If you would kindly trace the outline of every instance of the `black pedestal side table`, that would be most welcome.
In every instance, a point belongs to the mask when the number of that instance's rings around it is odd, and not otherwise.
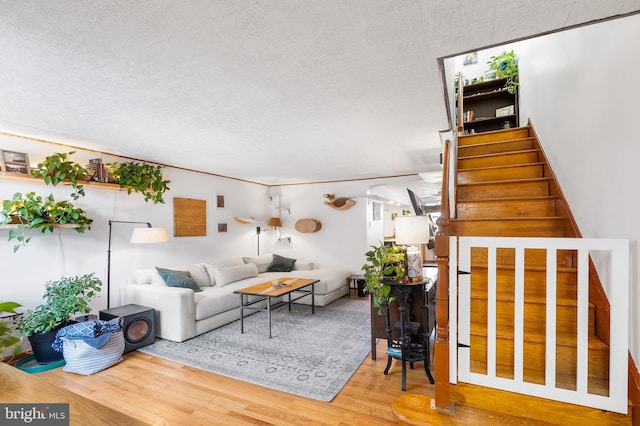
[[[406,391],[406,363],[408,362],[413,369],[413,362],[424,361],[424,368],[430,383],[434,384],[434,379],[430,371],[429,352],[429,336],[431,328],[429,323],[427,293],[427,286],[431,284],[431,280],[428,279],[413,283],[387,282],[384,283],[391,286],[391,295],[397,297],[399,319],[394,325],[392,329],[399,332],[399,340],[393,339],[389,315],[389,308],[387,303],[386,328],[388,362],[383,374],[387,375],[393,359],[401,360],[402,364],[402,391]],[[420,297],[422,315],[420,322],[413,321],[411,309],[413,297]]]

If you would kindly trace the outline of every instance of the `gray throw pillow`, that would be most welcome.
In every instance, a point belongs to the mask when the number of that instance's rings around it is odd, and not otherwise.
[[[188,271],[179,271],[167,269],[156,267],[157,272],[169,287],[187,288],[191,289],[195,292],[200,292],[201,290],[197,284],[190,275]]]
[[[267,268],[267,271],[274,272],[289,272],[293,270],[296,259],[288,258],[274,254],[273,256],[273,260]]]

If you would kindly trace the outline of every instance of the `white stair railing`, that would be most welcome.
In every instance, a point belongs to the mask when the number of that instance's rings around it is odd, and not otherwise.
[[[629,314],[629,241],[606,239],[450,237],[450,244],[450,375],[450,383],[460,381],[528,395],[626,414],[628,401],[627,376]],[[524,262],[526,249],[546,249],[546,304],[545,377],[544,384],[531,383],[524,380],[524,299],[525,275]],[[573,250],[577,255],[577,313],[575,390],[561,388],[556,385],[556,327],[557,305],[556,300],[557,250]],[[589,334],[589,259],[590,255],[597,265],[598,273],[610,303],[609,388],[606,396],[588,393],[589,376],[588,342]],[[509,248],[514,250],[515,255],[513,331],[513,379],[497,376],[496,371],[496,313],[496,278],[497,274],[496,253],[498,248]],[[471,272],[471,248],[485,248],[488,254],[487,269],[487,357],[486,374],[471,371],[470,346],[470,276],[457,271]]]

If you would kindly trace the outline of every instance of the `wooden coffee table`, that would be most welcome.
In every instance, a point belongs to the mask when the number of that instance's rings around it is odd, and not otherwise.
[[[272,338],[271,327],[271,311],[285,305],[291,310],[291,303],[304,297],[311,294],[311,310],[313,315],[315,313],[314,298],[315,283],[320,281],[315,279],[295,278],[287,278],[285,277],[258,284],[234,291],[241,296],[241,316],[240,321],[241,335],[244,331],[244,310],[261,311],[265,311],[268,313],[269,333],[269,338]],[[287,300],[281,300],[273,305],[271,299],[287,295]],[[253,306],[265,300],[267,304],[266,308]],[[278,287],[273,286],[272,281],[278,281],[285,284]],[[302,293],[295,297],[291,297],[294,290]],[[257,296],[258,298],[250,301],[249,296]],[[311,289],[307,289],[310,285]]]

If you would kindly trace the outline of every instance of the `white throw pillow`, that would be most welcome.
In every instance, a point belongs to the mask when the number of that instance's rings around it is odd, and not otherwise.
[[[211,281],[208,273],[203,263],[192,265],[187,268],[187,271],[190,273],[191,277],[196,283],[200,287],[207,287],[211,286]]]
[[[238,265],[215,269],[214,272],[216,282],[215,286],[222,287],[226,285],[243,279],[258,276],[258,271],[255,263],[250,263],[248,264]]]
[[[140,284],[150,284],[159,281],[163,281],[155,269],[142,269],[134,272],[135,283]]]
[[[232,258],[226,259],[221,260],[210,263],[201,263],[205,268],[209,276],[210,281],[210,285],[213,286],[216,284],[215,275],[214,273],[216,269],[226,267],[240,265],[244,265],[244,261],[241,257]]]
[[[255,263],[257,267],[258,273],[266,272],[269,265],[273,260],[273,254],[265,254],[267,255],[262,255],[254,257],[242,257],[243,260],[246,264],[251,263]]]

